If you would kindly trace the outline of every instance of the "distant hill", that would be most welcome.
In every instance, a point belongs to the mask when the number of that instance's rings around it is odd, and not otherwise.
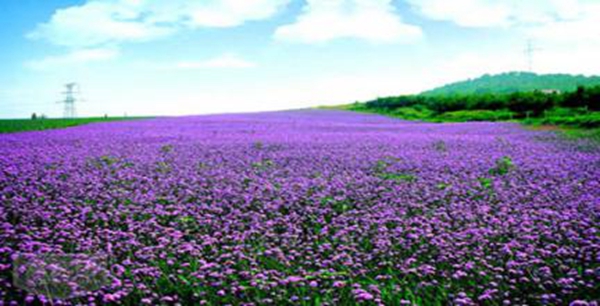
[[[422,93],[426,95],[470,94],[499,93],[527,92],[537,90],[545,90],[574,91],[579,85],[586,86],[591,86],[600,85],[600,76],[594,76],[588,77],[581,75],[557,74],[538,74],[526,72],[509,72],[495,75],[484,75],[478,78],[448,84]]]

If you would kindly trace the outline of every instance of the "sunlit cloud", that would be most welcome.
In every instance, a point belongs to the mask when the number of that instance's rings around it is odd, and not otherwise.
[[[578,18],[583,11],[583,7],[587,1],[583,0],[530,0],[526,1],[520,0],[455,0],[451,1],[443,0],[406,0],[416,11],[426,18],[433,20],[448,21],[464,27],[505,27],[532,24],[546,23],[561,20],[570,20]]]
[[[422,32],[419,27],[404,23],[390,0],[331,0],[327,1],[317,0],[308,0],[301,14],[294,23],[279,27],[275,33],[276,39],[289,42],[310,43],[320,43],[342,38],[355,38],[378,43],[412,42],[421,38]]]
[[[32,39],[47,41],[56,45],[79,48],[84,47],[93,47],[111,43],[132,42],[154,40],[170,35],[186,28],[192,29],[202,27],[232,27],[239,26],[248,21],[265,19],[271,17],[287,4],[290,0],[202,0],[188,1],[180,0],[166,1],[150,0],[144,1],[122,0],[91,0],[83,4],[56,10],[49,21],[40,24],[31,32],[27,36]]]
[[[166,36],[174,30],[170,27],[160,26],[145,22],[138,19],[142,11],[137,9],[137,6],[127,5],[118,1],[93,1],[79,6],[74,6],[57,10],[52,16],[49,21],[38,25],[35,30],[28,34],[29,38],[36,40],[43,40],[56,45],[76,48],[93,47],[110,43],[116,43],[126,41],[144,41]]]

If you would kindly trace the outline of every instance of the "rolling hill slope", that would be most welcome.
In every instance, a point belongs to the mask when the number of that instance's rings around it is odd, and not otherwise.
[[[442,95],[465,94],[506,93],[521,92],[525,92],[537,90],[546,90],[573,91],[579,86],[591,86],[600,85],[600,76],[590,76],[563,74],[538,74],[526,72],[510,72],[494,75],[486,75],[473,79],[452,83],[423,92],[422,95]]]

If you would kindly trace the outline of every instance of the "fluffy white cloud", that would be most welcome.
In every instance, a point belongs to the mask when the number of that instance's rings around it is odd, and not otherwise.
[[[96,49],[81,49],[72,51],[64,55],[56,56],[49,56],[39,60],[33,60],[25,63],[26,67],[36,70],[46,70],[58,68],[63,68],[63,67],[75,64],[81,64],[91,62],[109,60],[114,58],[118,55],[118,51],[114,49],[94,48]]]
[[[150,0],[138,0],[134,6],[138,10],[146,13],[145,20],[151,23],[164,23],[190,27],[233,27],[241,25],[245,22],[266,19],[274,15],[289,3],[292,0],[172,0],[168,1]]]
[[[577,19],[584,10],[582,6],[589,0],[476,0],[406,0],[410,5],[427,18],[437,20],[450,21],[465,27],[488,27],[546,23],[558,20],[566,20]]]
[[[142,10],[137,10],[137,6],[118,1],[93,1],[80,6],[75,6],[57,10],[48,22],[39,24],[35,30],[28,34],[28,38],[46,40],[57,45],[72,47],[88,47],[123,41],[136,41],[152,39],[166,35],[170,32],[170,28],[155,25],[139,19]]]
[[[283,7],[289,3],[289,0],[223,0],[219,1],[202,1],[195,5],[190,5],[191,9],[191,23],[195,26],[224,27],[231,27],[240,25],[247,21],[259,20],[271,17]]]
[[[500,3],[495,3],[492,1],[470,0],[458,0],[454,1],[440,0],[407,0],[410,4],[426,17],[436,20],[452,21],[461,26],[491,26],[502,25],[506,23],[509,16],[509,13],[506,7]]]
[[[275,36],[278,40],[305,43],[318,43],[340,38],[356,38],[379,43],[406,42],[413,42],[422,36],[421,28],[403,23],[392,4],[392,0],[308,0],[302,12],[295,23],[280,27],[276,31]]]
[[[84,47],[93,47],[111,43],[149,40],[164,36],[183,28],[210,27],[231,27],[238,26],[248,21],[265,19],[272,16],[291,0],[172,0],[168,1],[150,0],[90,0],[84,4],[57,10],[48,22],[39,24],[35,30],[27,36],[33,39],[42,39],[57,45],[79,48]]]

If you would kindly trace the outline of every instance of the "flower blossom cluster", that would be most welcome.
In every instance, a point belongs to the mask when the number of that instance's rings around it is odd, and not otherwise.
[[[0,305],[23,305],[41,303],[69,304],[320,305],[362,304],[367,305],[597,305],[600,296],[600,151],[588,142],[566,142],[548,131],[530,131],[512,123],[476,123],[442,124],[405,122],[379,116],[336,111],[299,111],[154,119],[93,124],[68,129],[0,135]],[[48,254],[79,254],[102,257],[112,280],[85,292],[74,275],[68,274],[66,286],[77,286],[79,294],[68,298],[44,295],[43,291],[16,285],[15,259]]]

